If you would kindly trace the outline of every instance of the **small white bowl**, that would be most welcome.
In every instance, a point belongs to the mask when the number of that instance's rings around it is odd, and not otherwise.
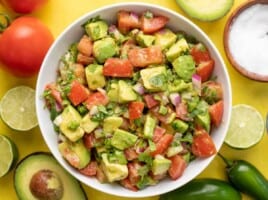
[[[103,192],[114,195],[128,197],[146,197],[159,195],[175,189],[187,183],[201,173],[210,163],[213,160],[214,156],[204,159],[197,159],[191,162],[180,179],[173,181],[169,179],[165,179],[155,186],[151,186],[137,192],[130,191],[116,184],[100,184],[97,179],[84,176],[70,166],[62,157],[58,149],[58,144],[57,135],[54,130],[49,114],[48,110],[44,108],[44,101],[41,97],[46,84],[55,81],[57,74],[57,70],[60,58],[67,50],[70,44],[79,40],[83,33],[83,28],[80,26],[87,20],[98,15],[109,22],[114,22],[116,19],[116,13],[120,10],[128,10],[140,13],[149,10],[156,14],[165,16],[170,19],[168,25],[172,30],[177,31],[181,30],[194,36],[198,40],[204,43],[210,51],[212,57],[215,61],[215,66],[214,75],[218,77],[218,81],[222,84],[224,93],[224,110],[223,121],[219,128],[215,129],[212,133],[212,137],[216,146],[216,149],[219,150],[224,140],[228,127],[230,118],[232,97],[230,82],[226,67],[220,54],[212,42],[204,32],[193,23],[177,13],[166,8],[150,4],[142,3],[120,3],[100,8],[85,15],[78,19],[69,26],[66,29],[56,40],[47,54],[39,73],[36,88],[36,107],[39,124],[43,137],[48,147],[54,156],[63,167],[77,179],[86,185]]]

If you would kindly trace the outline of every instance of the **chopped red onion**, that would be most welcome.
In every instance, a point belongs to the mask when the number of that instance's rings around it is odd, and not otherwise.
[[[133,86],[133,88],[137,93],[142,95],[143,94],[145,93],[145,90],[142,84],[138,82],[138,83]]]
[[[199,96],[201,96],[201,86],[202,82],[201,81],[201,77],[199,75],[195,74],[193,74],[192,77],[193,86],[196,91],[197,91]]]
[[[177,106],[181,101],[181,99],[179,93],[171,93],[169,96],[171,103],[175,106]]]

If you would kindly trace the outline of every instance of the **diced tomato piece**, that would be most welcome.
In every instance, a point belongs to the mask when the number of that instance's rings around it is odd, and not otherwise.
[[[71,88],[69,93],[68,96],[68,97],[74,106],[76,106],[83,102],[88,98],[89,92],[86,88],[86,87],[82,85],[79,81],[75,80],[71,83]]]
[[[102,105],[106,105],[109,101],[108,97],[104,94],[100,92],[94,92],[96,93],[91,93],[88,97],[86,101],[84,102],[87,108],[90,109],[94,106]]]
[[[126,33],[132,29],[135,28],[139,28],[140,26],[140,20],[138,15],[132,12],[124,11],[119,11],[117,15],[118,21],[118,28],[121,32],[125,34]]]
[[[79,170],[79,172],[83,174],[83,175],[90,176],[94,176],[98,173],[97,172],[98,165],[96,161],[92,161],[84,168]]]
[[[142,115],[142,114],[144,107],[144,103],[139,101],[132,101],[134,102],[130,102],[129,105],[128,109],[129,113],[129,119],[132,120],[140,118]]]
[[[191,149],[193,154],[198,157],[208,157],[215,154],[217,152],[216,149],[215,145],[212,139],[208,133],[203,129],[199,129],[195,131],[195,135],[193,137],[193,141]]]
[[[171,143],[173,139],[173,135],[169,134],[165,134],[156,144],[156,150],[152,152],[151,153],[152,156],[154,156],[158,154],[163,154],[167,149]]]
[[[149,109],[159,104],[160,102],[154,99],[154,95],[150,94],[146,94],[148,95],[144,95],[144,99],[146,103],[146,104]]]
[[[92,56],[90,57],[83,54],[82,53],[78,53],[77,58],[77,63],[81,64],[85,66],[86,65],[92,64],[94,61],[94,57]]]
[[[139,174],[139,170],[141,167],[141,165],[137,162],[130,162],[127,164],[128,170],[128,179],[129,179],[131,184],[136,185],[140,179],[142,177]]]
[[[218,83],[214,81],[208,81],[202,84],[202,89],[201,96],[210,104],[212,104],[222,99],[223,99],[223,89],[220,83]]]
[[[127,160],[131,161],[138,158],[138,154],[134,148],[132,147],[125,149],[124,152],[125,155]]]
[[[60,106],[61,107],[63,107],[62,102],[63,104],[63,102],[60,91],[58,90],[55,84],[50,84],[46,85],[45,91],[46,90],[50,90],[52,96],[55,100]]]
[[[167,17],[163,16],[156,16],[149,18],[151,17],[146,17],[144,14],[141,18],[141,27],[142,31],[146,34],[151,34],[161,29],[166,25],[169,20]]]
[[[196,69],[196,73],[201,77],[201,81],[204,82],[208,80],[211,76],[214,69],[214,60],[211,59],[211,60],[205,62],[201,62],[200,65],[199,63]]]
[[[169,158],[171,161],[171,165],[168,171],[169,175],[170,175],[171,179],[175,180],[182,176],[182,175],[184,171],[187,166],[187,162],[181,157],[183,156],[177,155],[174,156]]]
[[[97,169],[96,176],[97,180],[101,183],[103,183],[107,182],[107,178],[103,171],[99,166]]]
[[[209,107],[209,112],[212,123],[213,124],[217,127],[221,124],[223,114],[224,110],[224,105],[223,100],[221,100],[217,102]]]
[[[176,109],[176,117],[181,119],[185,121],[189,121],[190,119],[188,111],[187,104],[184,102],[179,102],[181,103],[177,104]]]
[[[151,46],[150,47],[144,48],[134,48],[129,50],[128,53],[128,58],[134,67],[145,67],[152,64],[162,64],[164,61],[164,56],[160,46]]]
[[[122,186],[132,191],[136,191],[134,192],[138,191],[138,187],[132,184],[128,178],[121,180],[120,183]]]
[[[103,74],[104,76],[119,77],[132,77],[133,75],[133,67],[131,63],[128,59],[112,58],[108,58],[105,62],[103,69]]]
[[[195,45],[190,49],[190,53],[195,61],[197,65],[203,62],[205,62],[211,60],[210,54],[209,53],[207,49],[202,43],[199,43]]]
[[[93,43],[91,39],[92,38],[87,37],[89,36],[84,35],[80,40],[77,46],[78,51],[84,55],[90,57],[92,55],[93,47]]]
[[[152,139],[154,143],[157,143],[162,137],[165,133],[166,131],[167,130],[159,126],[156,126],[154,130],[153,137]]]
[[[84,134],[83,138],[83,142],[86,148],[90,150],[92,147],[93,149],[95,142],[96,144],[96,139],[94,135],[95,134],[86,133],[88,134]]]

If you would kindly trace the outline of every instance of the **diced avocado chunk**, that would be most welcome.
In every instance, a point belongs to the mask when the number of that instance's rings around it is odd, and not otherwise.
[[[155,40],[155,36],[151,35],[144,34],[142,31],[138,31],[140,32],[136,35],[136,40],[140,46],[145,47],[147,47],[152,46]]]
[[[189,47],[187,41],[183,38],[180,39],[174,44],[170,47],[166,53],[167,60],[171,62],[181,55],[182,52],[184,52],[189,49]]]
[[[61,142],[58,146],[60,152],[65,159],[74,167],[78,169],[81,169],[87,166],[91,159],[90,151],[88,151],[84,145],[82,140],[78,140],[77,142],[73,142],[67,141]]]
[[[147,115],[145,120],[144,129],[144,137],[150,139],[154,138],[153,137],[154,130],[156,125],[156,120],[149,115]]]
[[[128,169],[126,164],[121,164],[109,162],[108,157],[109,156],[105,153],[103,153],[101,157],[102,157],[101,166],[103,170],[103,171],[107,178],[109,182],[112,182],[121,180],[127,177],[128,175]]]
[[[60,130],[70,141],[74,142],[78,140],[83,137],[84,133],[85,133],[83,129],[81,128],[80,124],[82,119],[80,115],[77,110],[70,105],[68,105],[63,111],[61,115],[62,119],[62,120],[59,126]]]
[[[105,118],[103,122],[103,131],[106,133],[112,133],[118,128],[122,125],[123,121],[123,119],[124,118],[115,116],[112,116]]]
[[[91,22],[87,23],[85,26],[84,25],[86,33],[95,41],[96,40],[106,37],[108,32],[108,26],[106,22],[101,20],[93,22]]]
[[[104,78],[103,71],[103,67],[102,65],[94,64],[89,64],[85,69],[86,77],[88,85],[88,86],[91,90],[95,90],[95,89],[104,87],[106,83],[105,76]]]
[[[106,60],[107,59],[114,56],[117,52],[117,46],[114,39],[110,37],[107,37],[100,40],[95,41],[93,45],[93,53],[99,63],[103,64]]]
[[[109,162],[114,163],[120,164],[124,165],[128,163],[128,162],[124,153],[124,151],[118,150],[116,148],[116,150],[108,155],[108,158]]]
[[[113,146],[118,149],[123,150],[134,145],[138,138],[137,136],[127,131],[119,129],[116,129],[114,132],[113,137],[112,135],[111,142],[112,146]]]
[[[92,131],[98,127],[99,123],[99,122],[91,120],[91,118],[89,114],[86,114],[82,119],[81,124],[81,128],[87,133],[91,133]]]
[[[126,82],[123,80],[119,80],[118,85],[118,92],[119,102],[126,102],[133,101],[137,99],[137,95],[133,89],[131,85],[130,85]]]
[[[187,123],[179,119],[177,119],[173,121],[172,124],[171,123],[173,129],[177,132],[182,133],[186,132],[189,126]]]
[[[183,80],[187,82],[191,81],[192,75],[196,72],[195,63],[192,57],[193,56],[187,55],[182,55],[175,59],[172,63],[172,65],[179,77],[183,79]]]
[[[177,38],[176,34],[171,31],[171,30],[166,28],[166,29],[161,30],[157,32],[154,34],[156,38],[155,41],[155,45],[161,46],[162,49],[166,49],[170,47],[176,40]]]
[[[118,83],[111,83],[110,88],[107,93],[108,99],[109,97],[109,101],[114,102],[119,102],[119,88]]]
[[[166,153],[167,157],[171,157],[174,156],[179,153],[183,151],[184,150],[182,145],[176,145],[178,146],[174,146],[168,147],[168,148]]]
[[[165,67],[164,66],[161,66],[157,67],[147,68],[140,71],[140,73],[143,83],[144,87],[150,91],[156,92],[157,91],[165,91],[167,88],[167,71]]]
[[[205,129],[208,133],[210,130],[211,123],[210,122],[210,115],[208,109],[209,106],[207,102],[203,100],[200,100],[196,108],[198,113],[196,116],[196,122],[204,128],[205,128]]]
[[[171,163],[171,161],[170,160],[165,158],[161,155],[156,155],[155,158],[152,163],[152,171],[154,175],[161,175],[167,172],[170,167]]]
[[[168,84],[168,91],[171,93],[176,92],[180,92],[184,90],[186,90],[192,87],[192,83],[191,82],[187,83],[183,80],[182,79],[179,79],[175,80],[172,82]]]

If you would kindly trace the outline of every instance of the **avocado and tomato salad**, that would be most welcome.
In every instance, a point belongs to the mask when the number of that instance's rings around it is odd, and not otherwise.
[[[66,171],[62,168],[56,160],[50,153],[44,152],[36,152],[29,155],[25,157],[17,164],[14,175],[14,185],[15,189],[18,199],[23,200],[34,200],[49,199],[58,200],[63,199],[68,200],[77,199],[86,200],[87,197],[84,191],[79,182]]]
[[[90,19],[83,24],[84,34],[79,40],[73,43],[62,57],[58,69],[58,75],[56,81],[45,85],[43,97],[47,108],[50,112],[50,116],[55,130],[58,134],[58,145],[59,151],[65,160],[79,172],[88,177],[95,177],[102,183],[110,183],[115,182],[132,191],[136,191],[157,183],[163,179],[168,178],[175,180],[181,177],[188,164],[196,158],[206,158],[215,154],[216,150],[210,133],[221,124],[223,112],[223,93],[222,86],[213,75],[214,61],[205,45],[190,35],[182,31],[173,31],[167,25],[169,20],[166,16],[157,15],[149,11],[139,14],[124,9],[117,12],[117,20],[116,24],[110,24],[99,16]]]

